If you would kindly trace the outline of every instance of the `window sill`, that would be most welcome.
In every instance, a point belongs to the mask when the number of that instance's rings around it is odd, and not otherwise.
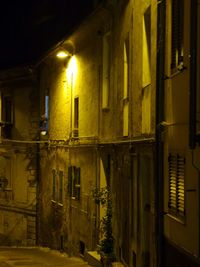
[[[179,217],[175,215],[168,213],[167,212],[166,216],[174,220],[183,225],[185,225],[185,217]]]
[[[78,201],[81,200],[75,197],[71,197],[71,199],[75,201]]]
[[[110,111],[110,107],[102,107],[102,111],[105,112],[109,112]]]
[[[168,76],[169,75],[165,75],[165,80],[174,78],[176,76],[182,73],[184,73],[182,72],[188,68],[184,66],[181,68],[176,68],[171,70],[171,74]]]
[[[63,207],[63,204],[54,200],[51,200],[52,204],[59,205],[57,206]]]

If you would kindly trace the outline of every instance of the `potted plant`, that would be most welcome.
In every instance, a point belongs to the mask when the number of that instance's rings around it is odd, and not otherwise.
[[[114,239],[112,233],[112,201],[110,192],[110,188],[106,187],[102,188],[95,188],[93,191],[93,197],[95,201],[96,204],[100,204],[104,207],[106,208],[105,216],[102,218],[101,222],[102,238],[100,241],[99,248],[99,252],[101,256],[101,260],[104,267],[110,266],[113,261],[115,260],[114,251]]]

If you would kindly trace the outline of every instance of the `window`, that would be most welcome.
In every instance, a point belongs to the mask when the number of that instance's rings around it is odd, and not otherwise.
[[[44,100],[44,112],[41,116],[40,127],[41,135],[46,135],[48,131],[48,127],[49,115],[49,96],[50,95],[46,94]]]
[[[63,203],[63,171],[52,170],[52,200],[59,203]]]
[[[73,137],[78,137],[79,135],[78,129],[79,127],[79,98],[77,97],[75,98],[74,99],[74,126],[73,133]]]
[[[129,94],[129,57],[128,44],[128,40],[124,43],[123,60],[124,61],[123,68],[123,137],[128,136],[129,132]]]
[[[69,196],[73,199],[80,200],[80,169],[79,167],[71,166],[68,169],[68,190]]]
[[[10,95],[3,95],[2,93],[1,98],[1,116],[0,120],[1,132],[1,136],[4,138],[11,138],[11,133],[13,121],[13,112],[12,99]]]
[[[171,45],[171,69],[174,70],[179,69],[179,70],[183,68],[183,41],[184,23],[184,19],[183,21],[184,15],[184,1],[182,0],[172,0],[172,13],[171,17],[172,19],[171,24],[172,28]]]
[[[169,213],[170,213],[178,217],[183,217],[185,214],[185,158],[181,156],[178,154],[169,154],[168,160],[168,164],[169,184],[169,203],[168,201]]]
[[[149,6],[146,10],[143,17],[143,36],[142,57],[142,133],[144,134],[148,134],[150,133],[151,125],[151,6]]]
[[[59,186],[58,199],[59,203],[63,203],[63,171],[59,171]]]
[[[110,77],[110,32],[103,36],[103,65],[102,82],[102,108],[105,109],[109,107],[109,95]]]
[[[55,202],[56,200],[56,171],[54,170],[52,170],[52,198]]]

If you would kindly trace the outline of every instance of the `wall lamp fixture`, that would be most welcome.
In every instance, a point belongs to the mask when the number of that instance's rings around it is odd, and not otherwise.
[[[67,51],[63,50],[59,50],[61,51],[58,51],[56,55],[57,57],[62,59],[63,57],[63,59],[67,57],[71,57],[73,55],[71,54]]]

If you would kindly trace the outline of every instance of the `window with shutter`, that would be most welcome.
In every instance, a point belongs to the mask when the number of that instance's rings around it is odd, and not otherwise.
[[[76,168],[76,174],[75,189],[75,198],[78,200],[80,200],[80,168]]]
[[[63,171],[59,171],[59,202],[62,203],[63,203]]]
[[[80,169],[79,167],[71,166],[68,169],[68,193],[71,198],[78,200],[80,200]]]
[[[172,19],[171,23],[172,31],[171,29],[172,34],[171,39],[171,69],[173,70],[180,69],[178,70],[182,69],[183,65],[183,41],[184,23],[184,19],[183,21],[184,13],[184,1],[182,0],[172,0]]]
[[[168,162],[169,170],[169,202],[168,204],[169,208],[169,212],[173,214],[174,215],[183,217],[185,214],[185,163],[185,158],[181,156],[178,154],[169,154]]]
[[[11,95],[6,95],[0,94],[0,119],[1,135],[3,138],[10,139],[12,136],[13,118],[13,106],[12,99]]]
[[[54,170],[52,170],[52,198],[55,202],[56,200],[56,171]]]
[[[127,38],[127,39],[124,43],[124,49],[123,58],[124,62],[123,69],[123,73],[124,77],[123,78],[124,82],[123,87],[123,136],[126,137],[129,135],[129,87],[128,89],[129,85],[129,38]]]
[[[106,109],[109,108],[109,95],[110,77],[110,40],[111,42],[110,31],[103,36],[103,53],[102,57],[103,57],[102,61],[103,65],[102,76],[102,109]]]
[[[79,130],[78,132],[79,128],[79,98],[77,97],[75,98],[74,99],[74,126],[73,133],[73,137],[78,137],[79,135]]]
[[[69,166],[68,169],[68,194],[71,198],[72,196],[72,166]]]

